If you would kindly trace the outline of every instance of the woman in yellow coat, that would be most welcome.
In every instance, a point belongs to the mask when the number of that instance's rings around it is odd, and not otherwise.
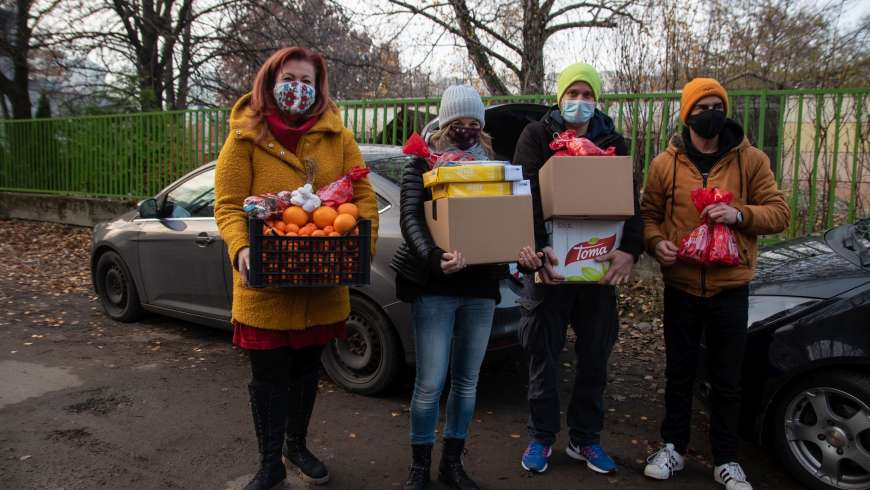
[[[232,314],[235,344],[249,351],[253,378],[248,387],[260,455],[260,470],[245,489],[269,489],[282,482],[287,476],[283,460],[307,481],[322,484],[329,480],[328,470],[306,447],[307,428],[315,401],[323,346],[336,337],[343,336],[350,309],[348,288],[247,288],[245,281],[249,264],[249,242],[243,202],[247,196],[295,189],[307,183],[306,164],[313,169],[313,186],[316,190],[338,179],[354,167],[365,165],[352,133],[343,126],[336,106],[330,96],[326,64],[320,55],[304,48],[292,47],[278,50],[260,67],[251,93],[242,97],[232,109],[229,134],[218,159],[215,181],[216,196],[215,217],[234,268],[234,280]],[[362,218],[372,220],[373,238],[377,229],[376,197],[367,179],[354,181],[354,201]]]

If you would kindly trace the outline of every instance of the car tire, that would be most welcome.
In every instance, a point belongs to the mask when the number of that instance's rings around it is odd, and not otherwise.
[[[106,314],[113,319],[122,322],[132,322],[141,318],[143,312],[137,290],[129,270],[120,255],[112,251],[107,251],[100,256],[97,262],[95,272],[95,288]]]
[[[390,321],[378,307],[368,300],[351,294],[351,313],[348,319],[346,339],[335,339],[326,345],[322,357],[323,365],[327,373],[335,383],[350,392],[365,395],[375,395],[383,392],[392,385],[399,373],[402,351],[400,342]]]
[[[870,459],[870,380],[853,372],[835,370],[807,377],[790,386],[777,401],[773,429],[774,443],[780,459],[789,472],[806,487],[820,490],[841,489],[870,489]],[[860,458],[861,464],[855,463],[855,458]]]

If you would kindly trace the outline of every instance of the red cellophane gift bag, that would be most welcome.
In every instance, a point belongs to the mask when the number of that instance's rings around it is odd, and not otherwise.
[[[683,239],[677,256],[684,262],[699,265],[716,264],[730,266],[739,265],[739,253],[735,234],[731,227],[720,223],[710,224],[705,220]],[[692,201],[700,214],[708,205],[720,203],[731,204],[732,194],[717,188],[699,188],[691,192]]]
[[[577,137],[574,130],[569,129],[561,133],[549,143],[551,149],[555,151],[554,156],[615,156],[615,147],[611,146],[606,149],[602,149],[596,145],[589,139],[582,137]]]
[[[344,176],[320,189],[316,193],[321,200],[324,206],[336,207],[344,203],[350,202],[353,197],[353,182],[365,178],[369,173],[369,168],[359,166],[353,168],[349,171]]]

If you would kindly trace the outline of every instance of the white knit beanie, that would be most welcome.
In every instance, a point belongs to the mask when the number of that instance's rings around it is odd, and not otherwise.
[[[485,112],[484,105],[479,94],[473,87],[466,85],[455,85],[447,88],[442,96],[439,114],[439,128],[446,128],[452,121],[462,118],[473,118],[479,121],[482,128],[485,123]]]

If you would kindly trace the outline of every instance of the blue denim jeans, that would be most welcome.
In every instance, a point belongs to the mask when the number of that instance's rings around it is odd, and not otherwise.
[[[451,375],[451,383],[446,409],[446,420],[443,432],[445,438],[465,439],[474,412],[479,371],[486,351],[491,331],[496,300],[490,299],[426,295],[417,299],[413,305],[416,359],[416,380],[410,407],[411,419],[411,444],[434,444],[436,427],[439,414],[439,404],[449,368]]]

